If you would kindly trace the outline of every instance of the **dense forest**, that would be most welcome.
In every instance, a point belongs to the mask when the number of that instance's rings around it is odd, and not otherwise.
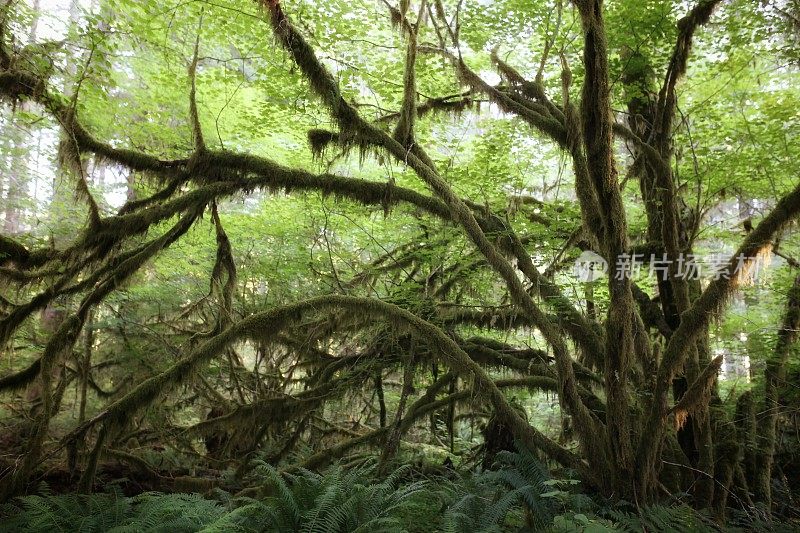
[[[797,531],[800,527],[800,116],[800,1],[779,0],[0,0],[0,531]]]

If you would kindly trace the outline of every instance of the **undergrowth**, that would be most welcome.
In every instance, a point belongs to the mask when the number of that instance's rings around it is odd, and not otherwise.
[[[218,490],[206,495],[147,492],[127,498],[114,486],[104,493],[88,495],[52,495],[44,485],[39,494],[23,497],[0,507],[0,531],[69,532],[280,532],[293,531],[314,533],[402,531],[485,532],[518,531],[592,532],[715,531],[723,530],[707,517],[680,503],[638,508],[618,502],[612,507],[580,493],[577,480],[552,478],[544,465],[528,452],[521,451],[516,453],[500,452],[493,469],[481,472],[420,479],[409,465],[399,467],[386,478],[377,479],[373,463],[345,469],[341,466],[332,467],[323,474],[302,470],[291,473],[280,473],[266,463],[257,464],[253,474],[259,485],[258,497],[240,497]],[[792,531],[793,527],[749,521],[742,529],[729,527],[728,531]]]

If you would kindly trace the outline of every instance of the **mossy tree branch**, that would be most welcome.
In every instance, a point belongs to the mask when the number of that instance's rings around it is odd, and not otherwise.
[[[150,404],[172,387],[185,380],[200,366],[223,353],[227,346],[245,339],[267,340],[308,313],[331,309],[344,308],[355,315],[367,318],[379,316],[400,328],[405,329],[427,344],[436,356],[441,359],[465,379],[474,384],[474,392],[486,398],[502,418],[508,422],[517,437],[533,448],[539,448],[559,462],[578,469],[590,479],[595,477],[577,457],[554,443],[522,419],[482,368],[469,357],[456,343],[437,327],[405,310],[392,304],[374,299],[335,295],[330,295],[310,299],[249,316],[198,346],[168,370],[145,381],[72,432],[67,439],[83,434],[91,427],[99,423],[117,424],[127,419],[135,412]]]
[[[640,489],[644,495],[655,480],[657,458],[660,452],[665,428],[665,421],[668,413],[667,400],[670,386],[676,373],[685,362],[688,354],[711,319],[721,311],[738,285],[738,271],[754,261],[760,253],[770,246],[775,235],[800,214],[800,185],[789,194],[781,199],[773,209],[746,238],[721,271],[719,276],[713,280],[688,310],[682,314],[680,324],[669,339],[657,373],[653,399],[647,419],[642,439],[637,452],[637,463],[648,472],[648,479],[642,479]]]
[[[577,390],[570,356],[562,337],[527,293],[513,268],[486,236],[472,212],[453,192],[449,185],[437,174],[430,160],[416,144],[412,150],[408,150],[394,139],[363,120],[352,106],[343,98],[333,77],[317,58],[312,48],[294,27],[276,0],[263,0],[259,2],[268,12],[275,36],[293,58],[342,131],[376,147],[385,149],[398,160],[410,166],[415,172],[448,207],[453,217],[462,227],[466,234],[506,283],[513,299],[533,321],[554,349],[561,385],[560,398],[579,422],[578,426],[585,437],[581,443],[592,451],[588,454],[602,464],[600,457],[606,454],[599,451],[603,446],[596,437],[600,423],[582,402]]]

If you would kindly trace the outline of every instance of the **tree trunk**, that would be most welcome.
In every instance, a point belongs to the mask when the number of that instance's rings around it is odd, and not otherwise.
[[[786,378],[786,367],[800,328],[800,276],[797,275],[789,292],[783,324],[778,332],[777,342],[772,357],[768,359],[764,377],[764,403],[759,426],[755,452],[755,468],[752,489],[756,502],[760,502],[769,510],[771,506],[771,488],[772,470],[776,438],[776,429],[780,411],[780,391]]]

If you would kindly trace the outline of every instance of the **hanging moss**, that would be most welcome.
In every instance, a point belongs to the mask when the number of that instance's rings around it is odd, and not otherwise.
[[[335,133],[328,130],[318,129],[312,129],[307,132],[307,134],[309,145],[313,156],[317,159],[321,159],[323,156],[327,147],[332,144],[338,141],[338,134]]]
[[[43,80],[32,74],[19,71],[8,71],[6,72],[0,72],[0,97],[10,102],[14,102],[23,98],[37,98],[44,94],[46,90],[46,86]]]
[[[404,72],[403,98],[399,115],[393,134],[394,139],[404,146],[411,147],[414,143],[414,133],[417,116],[416,60],[417,52],[417,43],[419,24],[419,19],[417,25],[408,24],[408,31],[406,31],[407,42]],[[423,2],[420,7],[420,12],[418,19],[422,17]],[[405,14],[401,15],[401,21],[406,22]]]
[[[671,410],[675,418],[676,428],[682,427],[689,415],[696,415],[706,410],[711,399],[711,393],[723,361],[723,356],[719,355],[712,360],[701,373]]]
[[[213,202],[211,212],[215,230],[217,245],[217,253],[211,276],[211,294],[217,298],[219,310],[216,324],[212,334],[217,333],[229,326],[232,321],[233,307],[233,299],[237,283],[237,272],[230,242],[220,220],[216,202]]]
[[[492,51],[490,56],[493,64],[497,67],[499,73],[512,85],[519,87],[523,95],[541,104],[546,113],[552,115],[558,122],[565,123],[566,119],[563,110],[550,99],[546,95],[543,85],[540,80],[528,81],[514,68],[499,57],[496,47]],[[535,109],[543,109],[541,108],[532,108]]]
[[[452,55],[448,54],[456,69],[462,82],[477,92],[485,94],[505,112],[518,116],[535,129],[545,134],[563,148],[568,148],[567,139],[567,133],[563,124],[549,112],[547,106],[505,93],[499,89],[491,86],[484,81],[461,60]]]
[[[292,23],[285,15],[278,0],[259,0],[261,4],[269,13],[274,33],[280,44],[290,53],[309,81],[314,91],[328,108],[338,123],[341,131],[347,132],[359,122],[356,111],[342,98],[337,83],[331,74],[318,60],[311,47],[300,33],[296,31]]]
[[[457,117],[461,115],[464,111],[470,108],[477,108],[479,104],[479,100],[471,96],[471,91],[466,91],[461,94],[427,98],[424,103],[418,105],[416,109],[416,117],[421,118],[430,114],[444,113]],[[401,112],[396,112],[381,116],[376,122],[381,123],[397,120],[401,117]]]

